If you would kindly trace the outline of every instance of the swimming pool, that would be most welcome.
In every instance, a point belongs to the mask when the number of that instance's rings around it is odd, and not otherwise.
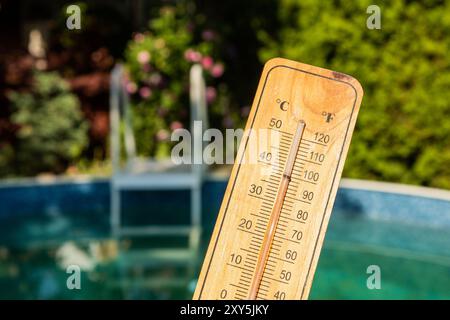
[[[143,247],[163,245],[159,239],[126,239],[117,244],[109,236],[109,181],[105,179],[81,179],[68,181],[3,183],[0,187],[0,299],[93,299],[116,298],[154,299],[191,298],[195,278],[182,287],[153,285],[151,290],[143,284],[152,279],[174,278],[181,272],[178,268],[162,265],[150,274],[138,266],[126,274],[120,267],[121,252],[132,246]],[[450,193],[445,191],[344,179],[339,190],[310,296],[311,299],[450,299]],[[179,223],[188,218],[188,192],[162,192],[131,192],[125,195],[126,223],[132,224],[151,223]],[[205,183],[203,193],[203,231],[202,255],[208,242],[226,185],[226,179],[210,178]],[[66,285],[67,274],[60,259],[74,259],[83,265],[81,290],[69,290]],[[368,266],[379,266],[381,289],[368,289]]]

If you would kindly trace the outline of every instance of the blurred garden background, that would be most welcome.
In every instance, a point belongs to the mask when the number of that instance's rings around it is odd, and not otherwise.
[[[0,71],[0,175],[5,178],[37,175],[48,173],[73,175],[83,173],[107,175],[109,171],[108,148],[108,107],[109,73],[115,62],[122,61],[126,64],[130,78],[127,88],[132,97],[138,152],[144,155],[168,156],[170,149],[170,134],[173,129],[187,126],[189,121],[187,76],[190,65],[199,61],[206,71],[208,104],[211,126],[222,129],[244,127],[263,63],[271,57],[280,56],[350,74],[361,82],[366,93],[344,172],[345,177],[398,182],[443,188],[450,188],[450,41],[450,2],[441,0],[393,1],[388,4],[378,3],[382,13],[381,30],[368,30],[366,9],[373,1],[330,1],[318,3],[312,0],[252,1],[94,1],[72,3],[67,1],[14,1],[2,0],[0,13]],[[82,10],[80,30],[68,30],[66,26],[68,4],[78,4]]]
[[[190,71],[193,65],[200,65],[206,84],[205,91],[209,128],[244,128],[264,63],[277,56],[349,74],[359,80],[364,90],[364,97],[345,166],[343,177],[364,180],[348,180],[341,183],[311,295],[315,299],[437,299],[450,297],[450,193],[441,189],[450,189],[450,0],[336,1],[295,0],[210,1],[202,0],[94,0],[88,1],[0,0],[0,299],[107,298],[152,299],[191,298],[197,275],[220,205],[229,175],[225,169],[220,177],[207,173],[191,190],[171,191],[159,189],[123,192],[123,206],[117,205],[118,192],[114,188],[115,169],[111,161],[110,92],[111,73],[119,63],[124,65],[125,75],[124,87],[130,98],[132,125],[138,155],[166,160],[172,150],[171,133],[178,128],[191,128]],[[178,254],[170,255],[167,248],[180,244],[178,228],[161,239],[114,235],[113,206],[122,208],[126,222],[135,226],[169,224],[189,222],[189,203],[197,204],[199,218],[189,232],[202,238],[194,244],[196,257]],[[373,264],[381,266],[383,274],[383,290],[369,290],[366,284],[366,267]],[[66,269],[73,264],[83,271],[82,290],[68,290]],[[378,5],[381,11],[381,29],[368,29],[369,5]],[[68,21],[73,13],[66,11],[71,4],[80,8],[80,29],[68,28]],[[433,189],[370,182],[363,179],[437,188]],[[174,281],[182,268],[190,270],[181,282]],[[146,180],[152,183],[166,183],[166,176]],[[162,256],[175,265],[159,261]]]

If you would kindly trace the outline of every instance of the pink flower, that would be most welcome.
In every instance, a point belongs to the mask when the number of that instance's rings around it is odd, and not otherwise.
[[[137,56],[137,59],[139,63],[143,65],[148,63],[150,60],[150,53],[147,51],[140,51]]]
[[[206,89],[206,93],[205,93],[208,104],[212,103],[216,98],[217,94],[216,89],[214,87],[208,86]]]
[[[142,70],[146,73],[150,72],[152,68],[151,68],[150,64],[147,63],[142,65]]]
[[[214,63],[213,59],[209,56],[207,56],[203,58],[201,62],[204,69],[208,70],[212,67]]]
[[[154,74],[153,72],[149,78],[149,83],[152,85],[158,86],[162,81],[162,77],[159,73],[155,72]]]
[[[169,134],[168,131],[164,129],[160,129],[156,134],[156,137],[158,141],[164,141],[168,139],[169,138]]]
[[[230,116],[226,116],[223,121],[223,125],[227,128],[229,128],[233,127],[234,122],[232,118]]]
[[[211,30],[206,30],[202,32],[202,38],[206,41],[210,41],[214,39],[215,35],[215,33]]]
[[[211,68],[210,72],[213,77],[217,78],[221,76],[223,76],[222,75],[224,71],[224,67],[222,63],[217,63]]]
[[[190,48],[186,50],[184,55],[186,60],[190,62],[199,62],[202,58],[202,57],[201,53]]]
[[[136,33],[134,36],[134,40],[139,43],[142,43],[145,37],[144,36],[142,33]]]
[[[170,127],[172,131],[183,128],[183,124],[182,123],[178,121],[175,121],[171,123]]]
[[[160,106],[157,111],[158,115],[161,117],[163,117],[167,115],[168,111],[167,109],[162,106]]]
[[[151,96],[152,92],[150,88],[148,87],[142,87],[139,91],[140,96],[145,99],[149,98]]]
[[[188,49],[184,52],[184,56],[185,60],[186,60],[190,62],[192,61],[192,54],[193,50],[192,49]]]
[[[126,85],[126,89],[129,94],[133,94],[136,93],[137,89],[137,86],[135,82],[128,82]]]
[[[250,108],[249,106],[245,106],[241,108],[241,115],[244,117],[248,116],[250,112]]]

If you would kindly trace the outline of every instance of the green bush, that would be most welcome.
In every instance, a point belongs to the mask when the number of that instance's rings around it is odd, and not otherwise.
[[[217,117],[223,115],[226,108],[220,97],[226,89],[220,80],[225,65],[216,58],[215,46],[216,36],[212,30],[198,30],[200,16],[196,15],[192,8],[181,1],[177,6],[166,6],[161,8],[158,13],[149,23],[149,31],[135,34],[126,51],[126,63],[130,76],[130,80],[127,84],[127,90],[132,95],[133,111],[133,122],[136,135],[138,153],[147,156],[163,157],[170,154],[170,134],[172,130],[183,127],[189,128],[189,70],[193,63],[201,63],[205,71],[209,112]]]
[[[70,93],[68,84],[55,72],[41,72],[35,71],[33,79],[33,83],[29,92],[12,92],[8,95],[13,109],[10,121],[17,126],[16,139],[14,145],[14,151],[10,157],[12,172],[8,174],[33,175],[43,172],[52,172],[59,173],[64,171],[69,164],[79,157],[87,142],[87,127],[81,111],[79,102],[75,95]]]
[[[365,92],[361,109],[345,168],[344,175],[348,177],[384,180],[446,188],[450,188],[450,58],[448,51],[450,47],[450,2],[437,0],[407,1],[396,0],[381,5],[381,30],[370,30],[366,28],[367,8],[373,1],[349,1],[281,0],[279,4],[278,16],[280,27],[272,34],[260,32],[259,37],[266,44],[260,52],[261,62],[277,55],[350,74],[360,80]]]

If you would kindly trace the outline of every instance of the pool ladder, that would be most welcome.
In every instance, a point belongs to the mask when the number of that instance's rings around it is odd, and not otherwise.
[[[173,249],[132,250],[121,254],[120,263],[123,268],[140,266],[147,268],[166,266],[187,266],[189,281],[197,274],[200,239],[201,235],[201,208],[202,204],[201,191],[203,178],[207,168],[202,164],[180,165],[175,166],[169,160],[163,161],[157,161],[150,159],[143,159],[136,156],[136,147],[132,126],[132,114],[129,102],[129,97],[124,84],[124,67],[118,63],[113,69],[110,82],[110,132],[111,154],[113,172],[111,180],[111,228],[113,237],[117,239],[141,237],[171,237],[183,235],[188,237],[188,247]],[[190,190],[190,225],[167,225],[127,226],[122,224],[121,195],[122,191],[137,191],[140,190]],[[205,92],[205,84],[202,67],[196,63],[190,70],[190,101],[191,123],[191,141],[202,141],[203,133],[208,127]],[[123,128],[123,136],[126,159],[125,164],[121,166],[121,128]],[[193,130],[194,121],[201,121],[203,131]],[[202,157],[203,150],[199,148],[191,148],[201,154],[192,154],[193,157]],[[137,282],[151,287],[152,282],[141,279]],[[155,279],[154,285],[160,288],[163,284],[160,279]],[[178,282],[170,279],[169,286],[174,285]],[[185,285],[183,281],[178,281],[181,286]]]

